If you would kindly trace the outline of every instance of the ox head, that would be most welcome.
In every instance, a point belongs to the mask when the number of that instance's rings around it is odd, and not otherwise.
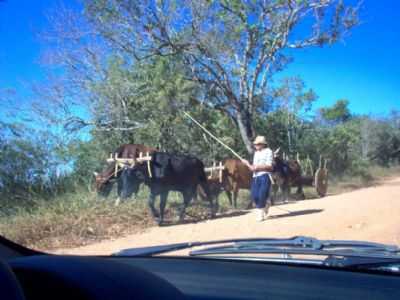
[[[281,150],[279,146],[277,149],[273,151],[273,172],[276,173],[282,171],[283,165],[284,163],[281,154]]]
[[[94,172],[95,180],[95,187],[98,194],[104,197],[107,197],[110,193],[112,189],[113,183],[112,181],[111,181],[100,173]]]
[[[145,178],[144,177],[143,173],[140,167],[136,166],[136,167],[129,168],[125,168],[123,169],[119,178],[119,195],[123,200],[132,196],[132,194],[137,194],[141,183],[143,183]]]
[[[106,179],[103,175],[96,172],[93,172],[93,173],[95,177],[95,183],[96,189],[97,191],[101,189],[104,184],[106,183]]]

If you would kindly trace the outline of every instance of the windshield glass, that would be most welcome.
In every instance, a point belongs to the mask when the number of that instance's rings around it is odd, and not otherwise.
[[[27,247],[57,254],[110,255],[131,248],[232,239],[310,237],[320,240],[361,241],[400,246],[398,219],[400,214],[400,83],[398,2],[394,1],[353,0],[271,1],[174,1],[73,0],[69,1],[5,1],[0,5],[0,235]],[[318,248],[318,243],[283,247],[241,248],[234,243],[223,253],[210,253],[207,245],[201,248],[210,255],[231,256],[246,257],[245,249],[255,252],[247,257],[274,256],[277,251],[298,252],[300,258],[333,249]],[[383,246],[361,250],[352,244],[340,254],[393,256],[399,253]],[[197,249],[177,249],[186,255]]]

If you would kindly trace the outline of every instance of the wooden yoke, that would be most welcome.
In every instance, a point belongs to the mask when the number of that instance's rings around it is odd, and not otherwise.
[[[220,160],[219,167],[219,182],[222,183],[222,172],[224,169],[224,168],[221,161]]]
[[[210,176],[208,176],[208,180],[209,179],[213,178],[213,175],[215,171],[218,171],[218,174],[219,182],[222,183],[222,177],[223,173],[222,173],[225,168],[222,162],[219,162],[218,166],[217,167],[215,160],[212,167],[207,167],[204,169],[206,173],[210,173]]]
[[[118,158],[118,154],[116,153],[114,158],[111,153],[110,158],[106,159],[108,163],[115,163],[114,175],[116,176],[119,171],[119,169],[124,167],[127,166],[131,168],[135,166],[137,162],[140,163],[147,162],[147,166],[150,178],[152,175],[150,165],[151,157],[148,151],[144,157],[142,152],[140,152],[138,158]]]

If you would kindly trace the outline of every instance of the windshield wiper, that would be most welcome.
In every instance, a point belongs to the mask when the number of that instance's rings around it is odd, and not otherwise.
[[[239,242],[250,242],[276,240],[275,239],[246,238],[248,239],[233,239],[219,240],[203,242],[190,242],[170,244],[157,246],[144,247],[132,248],[124,249],[111,255],[115,256],[149,256],[166,253],[172,252],[180,250],[189,249],[194,247],[221,244],[225,244]]]
[[[350,267],[356,269],[387,269],[393,271],[400,272],[400,257],[354,257],[350,256],[350,257],[346,256],[346,257],[331,256],[324,260],[324,266],[343,267]]]
[[[248,241],[242,241],[234,242],[229,245],[220,246],[191,251],[190,256],[210,255],[233,254],[246,254],[250,253],[259,254],[304,254],[323,255],[350,256],[361,257],[392,258],[398,254],[400,250],[397,246],[368,242],[332,240],[320,240],[309,237],[300,236],[287,239],[275,239]]]
[[[265,238],[239,239],[220,240],[204,242],[190,242],[148,247],[125,249],[114,254],[114,256],[124,256],[135,257],[151,256],[204,246],[213,246],[190,251],[189,255],[193,257],[205,256],[215,258],[228,258],[230,259],[241,258],[238,254],[277,254],[279,257],[247,256],[243,259],[253,259],[273,262],[284,263],[315,264],[330,267],[340,267],[359,270],[374,269],[398,273],[400,270],[400,248],[396,246],[370,242],[338,240],[320,240],[315,238],[302,236],[297,236],[287,239]],[[313,259],[296,258],[292,255],[301,255],[320,256],[325,258],[319,260]]]
[[[320,261],[320,265],[331,267],[337,267],[361,270],[370,270],[372,269],[389,272],[400,272],[400,248],[396,246],[369,242],[332,240],[320,240],[313,238],[300,236],[289,239],[282,239],[263,241],[237,242],[226,246],[211,247],[204,249],[191,251],[188,255],[195,256],[210,256],[217,257],[222,255],[243,254],[276,254],[281,255],[286,262],[301,263],[307,263],[306,259],[293,258],[292,255],[307,255],[322,256],[327,257]],[[267,258],[268,261],[277,261],[277,258]],[[313,263],[317,262],[315,259],[308,262]]]
[[[181,243],[164,245],[158,246],[144,247],[132,248],[124,249],[118,252],[111,254],[114,256],[130,256],[128,257],[137,256],[152,256],[154,255],[166,253],[194,247],[198,243],[194,242],[196,243]]]
[[[332,240],[319,240],[315,238],[300,236],[287,239],[263,238],[221,240],[204,242],[195,242],[181,243],[149,247],[125,249],[112,255],[121,256],[149,256],[177,251],[201,246],[220,245],[215,247],[209,247],[204,249],[194,250],[189,253],[190,256],[197,256],[227,254],[247,254],[251,253],[258,254],[305,254],[324,255],[349,256],[362,257],[391,258],[396,257],[400,250],[397,246],[368,242]]]

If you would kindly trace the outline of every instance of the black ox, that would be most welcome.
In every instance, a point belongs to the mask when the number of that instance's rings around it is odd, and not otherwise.
[[[150,193],[148,200],[149,206],[154,217],[160,225],[163,224],[165,208],[169,191],[177,191],[181,193],[183,197],[183,204],[179,213],[179,220],[182,221],[184,217],[186,208],[196,193],[198,185],[202,188],[210,204],[211,216],[214,216],[215,211],[206,176],[203,163],[197,158],[185,155],[160,152],[155,152],[151,154],[150,169],[150,173],[146,163],[137,164],[134,168],[125,168],[121,173],[119,181],[121,187],[119,195],[122,199],[127,198],[138,191],[140,184],[143,183],[149,187]],[[160,208],[158,213],[155,208],[154,203],[157,196],[160,196]]]

